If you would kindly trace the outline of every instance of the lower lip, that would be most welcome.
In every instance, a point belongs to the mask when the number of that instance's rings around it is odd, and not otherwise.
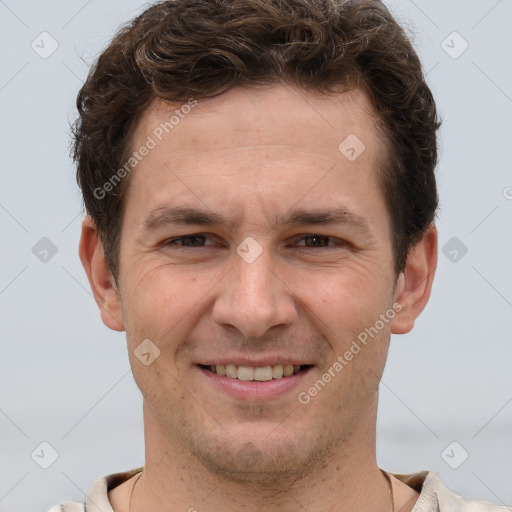
[[[300,384],[312,368],[308,367],[298,373],[291,376],[267,381],[244,381],[223,376],[216,374],[205,368],[196,367],[209,382],[231,396],[239,399],[252,400],[267,400],[277,398],[289,392]]]

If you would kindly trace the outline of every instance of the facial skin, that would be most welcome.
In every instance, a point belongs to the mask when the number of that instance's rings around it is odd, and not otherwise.
[[[126,330],[132,372],[144,398],[146,465],[132,504],[132,510],[222,510],[296,510],[299,502],[308,510],[389,510],[388,487],[375,462],[375,429],[379,380],[384,368],[391,332],[399,334],[410,331],[429,298],[437,257],[437,233],[432,226],[409,256],[404,275],[394,276],[390,219],[378,181],[379,164],[385,151],[368,96],[360,91],[324,96],[282,85],[260,88],[237,88],[199,103],[132,171],[120,244],[120,272],[117,286],[108,270],[93,222],[84,220],[80,253],[105,324],[115,330]],[[269,390],[268,383],[247,382],[238,391],[223,387],[220,377],[198,366],[233,362],[253,366],[290,363],[310,366],[293,378],[290,390]],[[298,394],[311,388],[360,335],[398,302],[401,309],[308,404],[299,403]],[[222,216],[226,223],[181,225],[168,222],[170,218],[151,223],[147,220],[170,207],[187,207]],[[155,101],[143,116],[133,141],[134,150],[141,147],[159,124],[168,120],[178,106]],[[342,209],[348,212],[343,223],[281,224],[291,211],[320,212]],[[337,148],[349,134],[355,134],[367,148],[356,160],[350,161]],[[133,351],[148,338],[161,352],[151,365],[142,364]],[[255,240],[262,253],[251,263],[241,257],[240,245],[248,236]],[[395,509],[415,496],[395,480]],[[119,511],[128,506],[119,499]]]

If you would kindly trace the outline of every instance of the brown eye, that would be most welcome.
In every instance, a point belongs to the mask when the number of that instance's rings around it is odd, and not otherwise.
[[[311,242],[306,244],[307,247],[324,247],[329,245],[330,238],[326,236],[317,235],[313,235],[311,236],[305,237],[305,240],[309,240]]]
[[[321,248],[328,247],[336,245],[340,245],[341,241],[335,244],[333,238],[329,236],[314,234],[310,235],[307,235],[303,237],[298,241],[297,245],[310,248]],[[304,240],[304,244],[300,243]]]
[[[205,246],[205,242],[209,239],[205,235],[195,234],[193,235],[189,235],[169,240],[165,243],[166,246],[171,245],[176,245],[184,247],[201,247]]]

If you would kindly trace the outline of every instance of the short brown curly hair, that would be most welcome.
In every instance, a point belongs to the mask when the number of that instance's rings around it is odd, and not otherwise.
[[[380,181],[392,222],[395,269],[397,274],[404,268],[408,253],[435,218],[438,200],[434,170],[437,163],[437,145],[436,134],[440,124],[432,94],[426,83],[419,59],[403,29],[380,0],[169,0],[154,4],[120,30],[92,67],[77,99],[78,117],[73,127],[74,142],[73,157],[77,165],[77,180],[81,188],[86,210],[96,224],[110,269],[117,281],[119,266],[119,246],[128,178],[100,198],[95,191],[109,180],[124,163],[130,151],[133,134],[141,115],[156,97],[171,102],[183,102],[192,98],[199,100],[217,95],[235,86],[254,84],[290,83],[310,91],[333,92],[341,85],[364,88],[371,96],[388,149],[380,164]]]

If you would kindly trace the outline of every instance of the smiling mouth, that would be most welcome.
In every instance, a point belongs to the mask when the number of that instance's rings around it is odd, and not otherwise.
[[[261,382],[290,377],[304,371],[313,365],[295,365],[291,364],[283,365],[278,364],[261,367],[238,366],[231,364],[225,365],[199,365],[200,367],[220,376],[224,376],[233,379],[244,381],[256,381]]]

